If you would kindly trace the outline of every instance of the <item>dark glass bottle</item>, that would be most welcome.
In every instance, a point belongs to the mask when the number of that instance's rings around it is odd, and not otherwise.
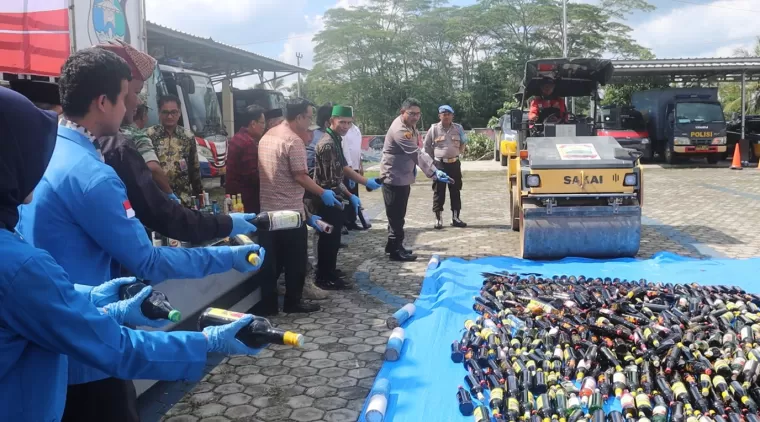
[[[254,320],[247,326],[242,329],[237,333],[236,338],[248,346],[254,348],[259,348],[269,344],[278,344],[294,346],[303,346],[303,336],[300,334],[280,329],[273,327],[270,321],[262,317],[254,316]],[[245,316],[245,314],[230,311],[216,308],[207,308],[200,317],[198,323],[199,331],[209,326],[217,326],[231,323]]]
[[[166,319],[175,322],[181,321],[181,312],[173,308],[165,294],[159,291],[153,290],[148,298],[145,299],[141,305],[141,310],[144,316],[149,319],[156,320]],[[138,282],[120,286],[119,293],[120,300],[124,300],[129,299],[139,294],[147,285],[141,282]]]

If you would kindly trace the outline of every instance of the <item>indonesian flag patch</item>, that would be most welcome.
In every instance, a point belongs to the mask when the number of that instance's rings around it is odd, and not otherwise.
[[[132,218],[136,216],[135,212],[131,206],[130,202],[129,200],[125,200],[124,202],[123,200],[123,206],[125,210],[127,218]]]

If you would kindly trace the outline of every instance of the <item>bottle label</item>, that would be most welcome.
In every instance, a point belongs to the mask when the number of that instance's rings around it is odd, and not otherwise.
[[[274,212],[269,212],[269,219],[270,225],[269,230],[280,230],[297,228],[301,226],[301,216],[299,212],[295,211],[276,211]]]
[[[504,392],[502,388],[493,388],[491,391],[490,396],[491,400],[503,400],[504,394]]]
[[[242,318],[246,314],[226,310],[217,308],[211,308],[208,312],[209,315],[212,315],[232,322]]]
[[[672,390],[676,398],[680,398],[682,395],[686,395],[687,394],[686,389],[683,383],[681,382],[677,382],[672,385]]]

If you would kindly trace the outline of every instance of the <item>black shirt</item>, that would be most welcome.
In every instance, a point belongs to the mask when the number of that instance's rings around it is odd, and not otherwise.
[[[99,138],[99,144],[106,164],[112,167],[125,185],[129,201],[139,220],[146,226],[170,238],[200,244],[228,236],[232,230],[232,219],[226,215],[211,216],[186,208],[172,200],[160,189],[153,179],[152,173],[130,138],[120,132],[117,136]]]

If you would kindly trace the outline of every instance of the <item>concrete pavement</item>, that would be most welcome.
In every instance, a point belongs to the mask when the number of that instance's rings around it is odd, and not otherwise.
[[[340,251],[339,266],[354,277],[357,289],[347,292],[330,293],[329,299],[322,301],[323,311],[309,315],[283,315],[272,319],[278,326],[304,333],[306,340],[303,350],[273,345],[256,357],[240,357],[220,360],[200,383],[154,397],[143,409],[144,421],[328,421],[355,421],[382,362],[382,354],[389,331],[385,326],[384,319],[402,304],[417,298],[427,262],[431,254],[469,259],[498,255],[516,255],[518,234],[510,230],[505,173],[496,161],[465,164],[462,217],[470,226],[460,230],[448,226],[450,214],[443,230],[432,230],[432,190],[429,182],[419,182],[413,187],[407,217],[407,247],[413,247],[420,259],[415,263],[390,263],[383,253],[386,223],[381,193],[360,193],[364,206],[374,217],[372,230],[350,234],[347,248]],[[755,233],[760,222],[760,170],[732,171],[725,168],[664,169],[659,166],[648,166],[645,171],[644,221],[640,257],[645,258],[661,250],[704,259],[724,257],[741,258],[760,256],[760,241]]]

